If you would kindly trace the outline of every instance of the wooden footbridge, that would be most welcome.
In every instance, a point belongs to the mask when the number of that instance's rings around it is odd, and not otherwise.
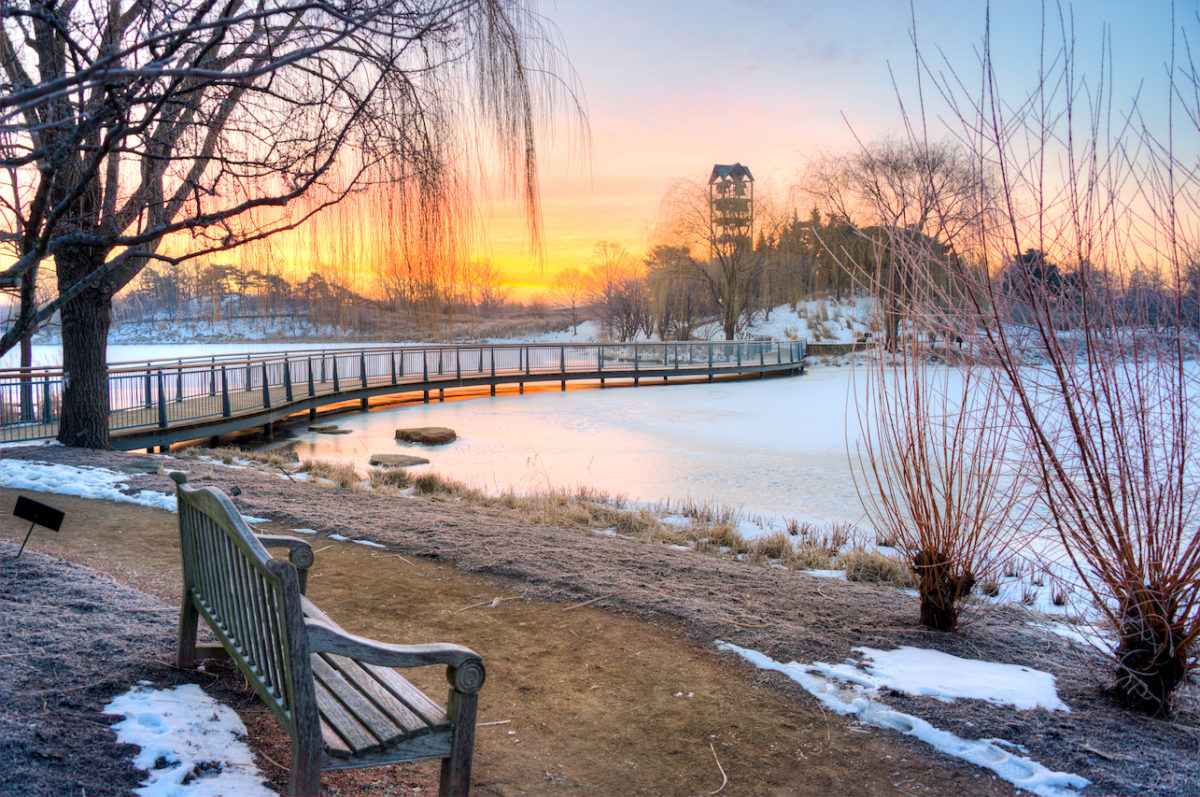
[[[805,341],[754,341],[605,344],[533,344],[410,346],[284,351],[223,358],[185,358],[113,365],[108,374],[111,440],[116,449],[165,448],[175,443],[223,435],[260,426],[270,435],[274,424],[302,412],[314,419],[319,409],[354,401],[367,410],[370,399],[418,394],[427,402],[431,394],[487,388],[494,397],[498,386],[558,382],[564,391],[569,381],[605,385],[707,381],[790,375],[804,372]],[[57,369],[0,369],[0,442],[45,440],[56,437],[63,384],[63,373]]]

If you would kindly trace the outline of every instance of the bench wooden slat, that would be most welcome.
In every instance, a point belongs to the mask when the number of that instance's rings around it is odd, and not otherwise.
[[[383,746],[392,745],[406,736],[404,730],[377,708],[359,688],[318,654],[310,655],[310,665],[316,680],[338,700],[355,719],[362,726]]]
[[[381,682],[411,710],[423,719],[425,723],[436,728],[446,727],[450,724],[445,711],[409,682],[391,668],[361,662],[361,666]]]
[[[320,717],[334,733],[336,737],[341,739],[351,751],[353,756],[382,749],[383,745],[353,717],[319,679],[314,679],[315,696]]]
[[[434,731],[434,727],[407,707],[399,698],[380,683],[357,662],[346,657],[334,654],[323,654],[325,659],[371,699],[374,704],[402,729],[405,736],[409,738]]]
[[[333,756],[340,758],[350,758],[354,755],[350,749],[322,718],[319,722],[324,744],[327,751]]]

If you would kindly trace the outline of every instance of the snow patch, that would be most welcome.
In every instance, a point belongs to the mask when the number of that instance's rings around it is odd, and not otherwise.
[[[1031,759],[1004,750],[1004,740],[990,739],[967,740],[937,728],[923,719],[894,710],[880,701],[868,699],[866,695],[874,692],[875,687],[864,684],[846,686],[827,676],[822,670],[831,666],[824,664],[802,665],[794,661],[784,664],[756,651],[718,640],[714,643],[718,648],[736,653],[759,668],[780,672],[795,681],[827,708],[839,714],[855,717],[859,722],[911,735],[947,754],[989,769],[1019,788],[1044,797],[1077,797],[1076,791],[1090,784],[1089,780],[1076,774],[1051,770]],[[856,680],[871,680],[865,677]]]
[[[145,797],[217,797],[234,794],[244,797],[274,797],[275,793],[266,788],[249,749],[241,739],[246,735],[246,728],[233,710],[215,701],[193,683],[164,690],[150,689],[140,685],[112,700],[104,709],[104,713],[126,717],[113,726],[118,743],[140,747],[133,764],[149,774],[136,793]]]
[[[6,459],[0,463],[0,487],[11,489],[20,489],[137,504],[173,512],[177,511],[176,496],[149,490],[128,494],[121,490],[128,488],[129,475],[102,468],[82,467],[34,461]]]

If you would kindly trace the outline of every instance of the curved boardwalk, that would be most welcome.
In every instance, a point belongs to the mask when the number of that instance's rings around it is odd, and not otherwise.
[[[498,385],[557,381],[565,391],[568,380],[640,385],[644,380],[687,381],[802,374],[806,347],[804,341],[739,341],[618,344],[537,344],[413,346],[283,352],[222,358],[189,358],[112,366],[108,374],[111,439],[118,449],[152,448],[264,426],[304,411],[314,417],[319,407],[357,400],[365,410],[370,398],[418,392],[428,401],[430,391],[489,386],[493,396]],[[56,435],[64,376],[59,369],[0,370],[0,442],[49,439]]]

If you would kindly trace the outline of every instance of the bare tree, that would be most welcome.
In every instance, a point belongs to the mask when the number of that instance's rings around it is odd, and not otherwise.
[[[937,94],[949,104],[953,129],[976,166],[996,174],[997,218],[948,232],[946,240],[957,254],[976,246],[980,264],[960,256],[947,259],[961,303],[953,321],[969,349],[990,360],[1013,398],[1040,490],[1040,507],[1097,606],[1115,627],[1116,692],[1132,706],[1150,712],[1168,711],[1174,691],[1197,665],[1200,628],[1200,468],[1196,422],[1200,389],[1195,335],[1186,329],[1192,265],[1200,248],[1200,171],[1193,153],[1184,157],[1176,136],[1194,137],[1200,115],[1200,74],[1188,48],[1181,55],[1174,45],[1186,32],[1172,30],[1165,116],[1143,116],[1137,103],[1122,115],[1113,112],[1108,74],[1085,92],[1075,65],[1075,43],[1070,24],[1061,17],[1048,38],[1061,41],[1057,51],[1045,53],[1040,81],[1020,106],[1005,104],[986,37],[982,49],[982,80],[970,81],[926,64],[918,50],[921,79],[935,81]],[[1139,269],[1156,273],[1170,299],[1151,317],[1126,300]],[[1053,288],[1046,268],[1027,267],[1048,258],[1067,265],[1069,292]],[[927,134],[922,126],[912,126],[913,144],[919,147]],[[901,250],[912,243],[899,234],[889,243]],[[963,88],[973,83],[982,87],[976,96]],[[1004,269],[1004,265],[1025,260],[1026,267]],[[909,117],[925,119],[924,107]]]
[[[559,301],[567,305],[571,314],[572,333],[577,335],[579,320],[579,310],[581,305],[587,297],[588,293],[587,289],[588,283],[586,275],[579,269],[575,267],[568,267],[559,271],[554,277],[551,284],[552,291]]]
[[[633,340],[643,329],[648,335],[652,327],[649,296],[644,273],[638,263],[619,245],[600,240],[595,246],[588,276],[591,288],[591,303],[595,306],[600,323],[606,334],[621,341]]]
[[[499,165],[517,183],[538,239],[535,138],[544,100],[556,100],[562,85],[542,23],[514,2],[451,0],[377,0],[337,5],[317,0],[265,0],[259,3],[177,0],[149,3],[59,3],[18,0],[3,3],[0,48],[4,77],[0,160],[5,183],[0,194],[6,245],[15,261],[0,274],[0,287],[19,290],[45,258],[53,258],[59,294],[44,306],[27,303],[0,341],[5,352],[58,311],[62,317],[66,384],[59,440],[70,445],[108,445],[105,347],[113,296],[150,261],[171,263],[253,242],[289,229],[374,184],[400,184],[407,204],[391,225],[412,230],[439,211],[460,208],[464,175],[452,165],[477,151],[479,137],[496,142]]]
[[[866,351],[854,374],[865,376],[863,391],[853,390],[860,426],[855,483],[869,520],[881,535],[893,541],[912,572],[920,600],[920,624],[935,630],[952,631],[957,627],[964,602],[975,586],[1000,582],[1005,563],[1025,548],[1031,534],[1024,522],[1030,509],[1020,457],[1020,435],[1015,433],[1016,410],[989,366],[969,351],[931,343],[930,331],[943,328],[932,290],[922,289],[903,305],[894,351],[878,346]],[[889,300],[896,283],[886,276],[864,286],[873,297],[879,324],[892,312]],[[924,285],[934,251],[906,250],[913,258],[895,268],[912,271],[913,282]]]
[[[963,148],[951,143],[912,142],[884,139],[846,154],[829,156],[813,161],[807,169],[801,190],[826,216],[843,220],[861,241],[834,234],[842,227],[814,228],[828,254],[849,269],[870,272],[860,276],[866,280],[884,283],[886,310],[882,318],[886,348],[899,350],[898,327],[904,305],[919,286],[912,285],[913,269],[901,267],[891,241],[904,234],[915,239],[905,246],[910,250],[922,248],[931,241],[955,241],[964,257],[971,257],[978,247],[968,234],[984,225],[991,204],[983,169],[968,158]],[[944,275],[932,269],[924,269],[920,279],[944,279]]]

